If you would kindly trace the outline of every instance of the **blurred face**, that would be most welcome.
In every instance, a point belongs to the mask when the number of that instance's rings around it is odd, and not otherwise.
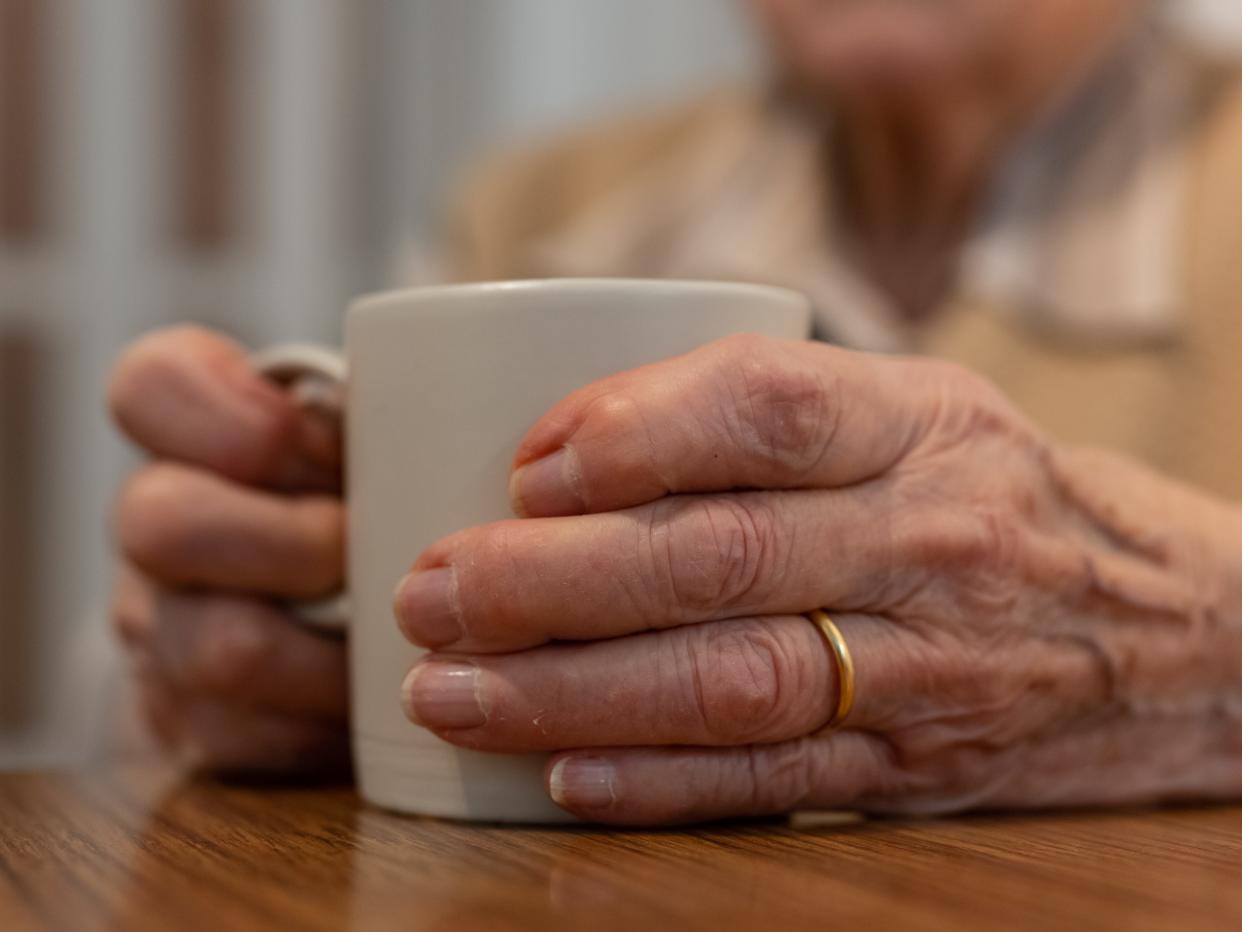
[[[749,0],[766,30],[780,63],[795,82],[819,96],[875,91],[916,89],[926,83],[973,74],[987,74],[1010,58],[1017,47],[1036,41],[1055,45],[1058,35],[1076,29],[1075,20],[1089,19],[1080,0]]]

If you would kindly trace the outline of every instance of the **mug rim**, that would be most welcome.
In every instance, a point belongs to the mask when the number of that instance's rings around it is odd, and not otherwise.
[[[603,277],[564,277],[499,280],[415,286],[367,292],[351,300],[348,309],[350,316],[389,307],[412,299],[427,300],[520,292],[601,292],[621,289],[649,294],[677,294],[713,292],[735,294],[749,294],[755,297],[795,304],[809,309],[809,299],[802,293],[784,286],[754,282],[702,279]]]

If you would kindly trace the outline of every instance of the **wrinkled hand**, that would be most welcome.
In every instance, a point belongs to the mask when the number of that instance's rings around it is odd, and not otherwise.
[[[287,394],[253,372],[242,347],[198,328],[179,328],[155,333],[135,343],[115,367],[109,398],[118,425],[153,458],[126,483],[116,507],[117,539],[126,560],[114,599],[113,620],[131,655],[146,716],[157,736],[197,767],[216,770],[281,772],[335,770],[348,765],[344,642],[309,631],[286,616],[280,599],[324,596],[340,586],[343,575],[343,509],[340,497],[340,427],[320,415],[297,410]]]
[[[406,637],[437,651],[416,664],[402,691],[410,718],[460,746],[501,751],[556,750],[547,775],[552,798],[589,820],[654,824],[842,805],[886,812],[1117,803],[1242,793],[1242,646],[1235,567],[1221,557],[1242,539],[1237,513],[1113,456],[1055,448],[983,381],[943,362],[862,356],[823,346],[744,337],[725,340],[681,358],[608,378],[574,394],[547,414],[522,443],[511,486],[518,519],[470,529],[431,546],[397,590],[396,610]],[[836,704],[837,668],[820,635],[800,613],[825,607],[844,633],[857,666],[857,702],[843,729],[821,733]]]

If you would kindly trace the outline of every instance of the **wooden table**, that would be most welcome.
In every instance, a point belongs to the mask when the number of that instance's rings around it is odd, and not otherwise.
[[[986,817],[937,821],[876,821],[803,828],[777,822],[721,825],[683,831],[546,830],[459,825],[392,815],[364,807],[348,788],[254,787],[181,779],[159,766],[120,766],[94,773],[0,774],[0,928],[213,930],[284,929],[648,929],[663,927],[818,929],[1242,929],[1242,808],[1189,809],[1127,813]]]

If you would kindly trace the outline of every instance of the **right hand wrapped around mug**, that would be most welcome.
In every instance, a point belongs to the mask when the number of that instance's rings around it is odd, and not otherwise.
[[[947,363],[870,357],[819,345],[743,337],[726,339],[679,358],[603,380],[567,397],[529,432],[517,455],[511,490],[520,518],[455,533],[424,551],[396,594],[400,624],[410,640],[437,651],[415,664],[405,685],[406,711],[415,722],[464,747],[501,751],[554,750],[545,778],[554,801],[583,818],[616,823],[668,823],[826,807],[902,813],[1239,797],[1242,793],[1242,527],[1236,507],[1199,495],[1118,456],[1057,446],[980,379]],[[834,621],[853,660],[855,697],[843,722],[824,730],[839,708],[843,660],[805,615],[821,608]]]

